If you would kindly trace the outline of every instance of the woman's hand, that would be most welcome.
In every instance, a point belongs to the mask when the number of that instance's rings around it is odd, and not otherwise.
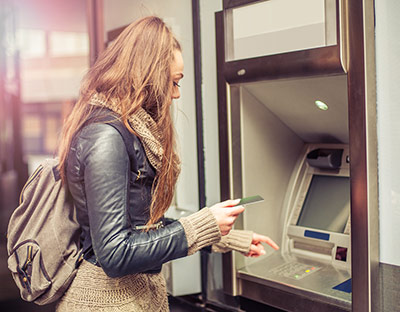
[[[265,254],[264,246],[260,243],[262,242],[266,243],[276,250],[280,249],[279,248],[279,247],[273,240],[266,236],[255,233],[254,232],[252,242],[249,253],[245,256],[252,257],[258,257]]]
[[[210,209],[214,216],[216,220],[220,230],[222,236],[227,235],[230,231],[238,215],[244,211],[244,206],[235,206],[240,202],[240,198],[236,200],[227,200],[223,202],[213,205]]]

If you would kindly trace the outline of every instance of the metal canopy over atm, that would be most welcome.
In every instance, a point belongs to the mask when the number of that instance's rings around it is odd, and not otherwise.
[[[297,311],[300,305],[306,310],[312,307],[322,311],[350,311],[352,298],[351,276],[350,167],[348,111],[348,87],[346,48],[346,9],[341,0],[312,1],[270,0],[242,6],[234,6],[216,14],[220,147],[221,199],[261,195],[266,201],[248,207],[236,223],[236,227],[268,235],[282,247],[278,252],[268,248],[266,255],[256,259],[246,258],[239,254],[224,256],[224,290],[231,295],[239,295],[290,311]],[[306,16],[298,16],[293,5],[300,5]],[[291,9],[288,15],[288,4]]]

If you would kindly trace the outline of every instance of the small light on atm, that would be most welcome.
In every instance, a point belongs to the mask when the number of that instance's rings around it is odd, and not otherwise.
[[[319,109],[325,111],[329,109],[327,108],[329,108],[327,104],[320,100],[316,100],[315,103],[315,104]]]

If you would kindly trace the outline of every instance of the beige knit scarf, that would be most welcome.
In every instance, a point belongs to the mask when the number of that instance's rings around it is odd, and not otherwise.
[[[155,169],[159,172],[162,165],[162,159],[164,151],[162,144],[163,137],[158,126],[151,116],[141,107],[134,114],[128,117],[128,120],[133,129],[139,137],[143,145],[147,158]],[[111,99],[107,101],[104,95],[96,93],[91,98],[88,104],[105,107],[111,110],[121,116],[121,110],[117,101]]]

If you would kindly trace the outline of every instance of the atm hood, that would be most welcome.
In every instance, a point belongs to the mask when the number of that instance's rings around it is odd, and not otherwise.
[[[346,74],[331,76],[323,76],[308,78],[285,79],[246,83],[241,84],[245,89],[274,114],[290,129],[300,137],[304,142],[309,143],[325,142],[326,143],[348,143],[349,138],[348,119],[347,80]],[[315,103],[316,99],[322,101],[328,105],[328,109],[324,111],[318,108]]]

